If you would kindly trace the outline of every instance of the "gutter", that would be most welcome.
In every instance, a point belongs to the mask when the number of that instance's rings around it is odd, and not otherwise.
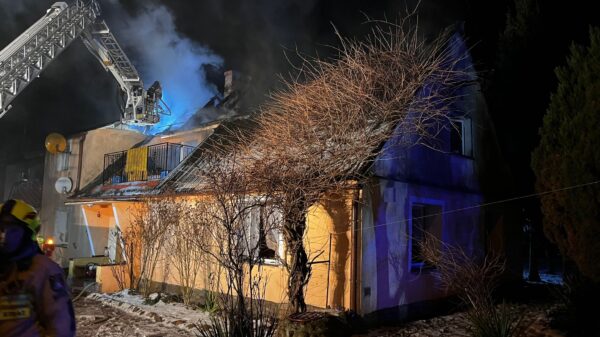
[[[360,275],[362,257],[361,244],[361,211],[360,204],[362,197],[362,188],[358,186],[354,189],[352,198],[351,239],[351,265],[350,298],[350,309],[360,313],[360,292],[361,288]]]
[[[83,160],[83,148],[87,133],[85,133],[81,136],[79,144],[79,150],[77,174],[77,183],[76,187],[73,192],[74,194],[78,192],[79,192],[81,181],[82,164]]]
[[[77,205],[83,205],[104,204],[117,202],[136,201],[142,200],[139,198],[125,198],[121,199],[93,199],[74,201],[67,201],[63,204],[70,206]]]

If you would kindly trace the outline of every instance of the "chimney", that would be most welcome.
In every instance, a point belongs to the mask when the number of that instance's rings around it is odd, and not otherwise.
[[[234,74],[233,70],[228,70],[224,72],[225,81],[224,79],[224,93],[223,95],[224,99],[228,97],[234,90],[233,86]]]

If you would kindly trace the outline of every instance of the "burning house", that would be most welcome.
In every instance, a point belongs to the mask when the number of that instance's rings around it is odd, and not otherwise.
[[[313,261],[311,280],[307,285],[306,302],[310,306],[353,309],[362,314],[380,317],[408,318],[428,310],[428,304],[445,296],[435,276],[419,256],[419,245],[426,233],[446,242],[463,247],[469,254],[480,254],[484,251],[482,210],[472,206],[482,203],[483,197],[479,184],[482,154],[481,138],[487,127],[484,104],[468,52],[460,33],[455,33],[451,40],[453,53],[462,59],[460,64],[469,74],[469,85],[463,86],[453,120],[453,125],[438,134],[440,149],[434,150],[421,145],[398,150],[395,137],[388,139],[380,156],[372,167],[373,173],[370,181],[337,202],[325,202],[312,206],[307,217],[306,241],[310,243],[309,255],[319,257]],[[236,116],[193,127],[191,123],[178,131],[170,131],[150,137],[129,131],[112,129],[97,129],[69,138],[69,151],[59,155],[47,155],[42,216],[46,235],[54,236],[61,248],[56,257],[65,266],[71,260],[106,255],[103,263],[118,260],[120,253],[118,234],[130,225],[132,207],[145,197],[160,198],[170,196],[201,199],[205,193],[193,170],[202,165],[202,154],[207,143],[217,139],[224,131],[247,126],[248,118]],[[260,236],[266,237],[262,268],[269,281],[265,296],[267,300],[279,303],[286,301],[287,273],[277,259],[285,259],[286,249],[281,232],[271,232]],[[100,265],[96,277],[102,291],[115,291],[117,287],[108,266]],[[229,95],[212,100],[207,107],[232,115],[235,96],[226,90]],[[156,274],[151,281],[173,287],[178,283],[177,276],[159,263]],[[57,192],[53,183],[60,177],[66,177],[73,181],[73,190]],[[248,222],[250,229],[258,226],[250,215]],[[195,287],[206,290],[207,285],[199,280]]]

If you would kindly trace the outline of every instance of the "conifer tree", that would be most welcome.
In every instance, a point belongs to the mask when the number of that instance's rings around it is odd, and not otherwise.
[[[562,253],[574,261],[579,271],[584,275],[596,281],[600,281],[600,264],[596,263],[600,252],[600,183],[588,184],[600,180],[600,28],[590,28],[590,47],[585,47],[573,44],[566,65],[557,68],[555,72],[558,79],[558,87],[552,95],[540,132],[541,140],[532,157],[532,167],[536,176],[536,188],[539,193],[576,185],[589,184],[583,187],[542,195],[542,204],[544,231],[547,237],[558,245]]]

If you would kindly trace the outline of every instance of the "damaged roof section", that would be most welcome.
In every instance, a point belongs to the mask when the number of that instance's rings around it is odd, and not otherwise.
[[[221,155],[228,155],[224,152],[236,148],[242,142],[249,140],[256,128],[256,123],[251,115],[230,118],[221,122],[211,135],[191,153],[189,157],[176,168],[169,177],[160,184],[157,188],[157,194],[183,194],[200,192],[204,189],[199,171],[203,166],[207,155],[216,151]]]
[[[215,95],[201,108],[186,121],[181,127],[177,128],[177,132],[193,129],[206,124],[210,121],[214,121],[218,123],[225,120],[239,116],[242,111],[249,111],[253,110],[247,105],[248,95],[250,88],[250,78],[236,71],[229,70],[224,72],[224,83],[223,92]]]
[[[68,198],[68,202],[79,202],[103,200],[130,200],[154,194],[157,186],[162,182],[169,179],[171,175],[195,150],[197,145],[210,138],[214,130],[218,127],[220,123],[210,123],[201,127],[181,132],[171,132],[154,136],[147,139],[131,148],[116,152],[106,153],[91,153],[85,155],[93,155],[103,159],[104,166],[100,173],[88,184]]]
[[[96,150],[84,153],[86,157],[93,156],[99,165],[103,165],[101,172],[82,188],[68,198],[69,203],[103,200],[133,200],[170,191],[175,185],[170,182],[174,180],[184,182],[187,172],[203,151],[223,141],[228,131],[249,123],[250,118],[239,114],[243,106],[250,79],[237,72],[225,71],[223,92],[216,95],[185,122],[182,126],[169,129],[138,142],[132,147],[119,148],[110,153],[100,153]]]

